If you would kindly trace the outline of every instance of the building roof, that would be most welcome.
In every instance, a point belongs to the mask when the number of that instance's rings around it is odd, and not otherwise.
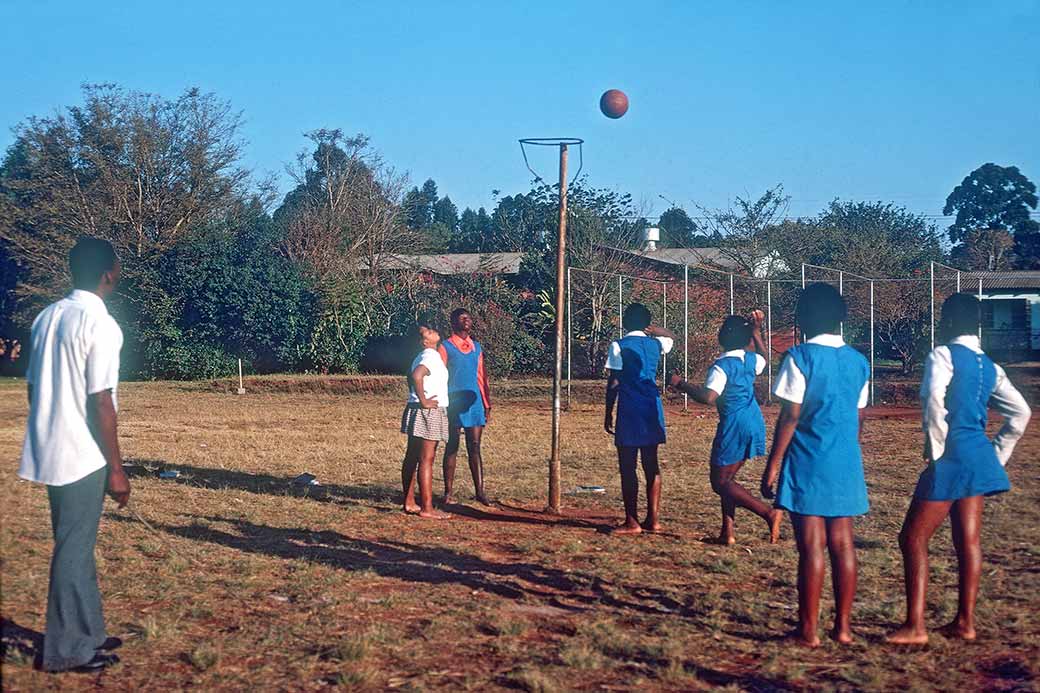
[[[715,247],[703,247],[701,248],[658,248],[654,250],[627,250],[623,251],[643,258],[671,265],[710,266],[726,269],[739,269],[738,265],[731,256],[727,255],[722,249]]]
[[[982,280],[983,290],[1036,289],[1040,289],[1040,271],[1006,271],[1002,272],[961,272],[961,285],[963,290],[968,291],[978,287],[978,281]]]
[[[518,274],[523,253],[514,252],[503,252],[501,253],[473,253],[406,255],[396,254],[382,258],[382,264],[386,269],[424,271],[442,275],[457,275],[479,273],[510,274]]]

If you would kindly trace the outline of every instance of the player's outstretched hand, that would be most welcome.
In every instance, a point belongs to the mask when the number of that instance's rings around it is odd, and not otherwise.
[[[765,319],[765,313],[759,309],[755,309],[748,314],[747,319],[756,327],[761,327]]]
[[[667,385],[670,389],[675,390],[678,388],[679,384],[683,383],[683,379],[677,372],[671,372],[667,377]]]

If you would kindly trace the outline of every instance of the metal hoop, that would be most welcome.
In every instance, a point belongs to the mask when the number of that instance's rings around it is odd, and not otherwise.
[[[584,140],[580,138],[562,137],[556,138],[522,138],[519,140],[525,165],[536,181],[543,183],[547,182],[543,178],[536,173],[529,163],[525,147],[525,145],[540,146],[556,146],[567,145],[565,146],[577,145],[579,153],[579,167],[570,182],[572,184],[576,181],[583,168],[583,146]]]

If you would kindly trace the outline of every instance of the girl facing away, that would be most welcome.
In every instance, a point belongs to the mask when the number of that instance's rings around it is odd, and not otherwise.
[[[613,435],[618,457],[625,516],[625,523],[613,529],[613,534],[626,535],[660,531],[661,476],[658,460],[658,446],[666,441],[663,406],[656,379],[661,356],[671,351],[676,336],[665,328],[651,326],[651,312],[642,304],[634,303],[626,307],[622,317],[624,337],[611,343],[606,366],[609,374],[606,388],[604,430]],[[638,456],[645,474],[647,490],[647,515],[643,524],[638,521],[638,503],[639,485],[636,467]],[[615,402],[617,406],[616,422],[614,415]]]
[[[747,318],[735,315],[727,317],[719,330],[718,339],[724,352],[709,369],[704,386],[691,385],[676,374],[670,375],[669,384],[674,390],[686,393],[696,401],[717,408],[719,419],[710,456],[710,478],[712,489],[720,496],[722,519],[718,542],[723,545],[734,545],[735,508],[742,507],[750,510],[765,521],[769,529],[771,543],[777,543],[783,513],[751,495],[735,478],[745,461],[766,454],[766,432],[764,419],[754,392],[754,379],[766,368],[766,348],[761,336],[762,312],[756,310]]]
[[[762,496],[772,499],[777,481],[776,506],[790,512],[798,553],[798,602],[799,625],[794,637],[805,646],[818,647],[820,642],[817,632],[820,600],[825,572],[825,555],[829,553],[836,606],[832,639],[843,644],[852,642],[850,617],[857,581],[857,567],[853,531],[853,517],[868,512],[868,501],[859,440],[863,407],[867,405],[869,365],[865,357],[844,342],[839,331],[847,311],[844,299],[833,286],[815,283],[802,291],[796,307],[796,320],[807,340],[788,351],[774,385],[774,395],[783,401],[774,436],[773,446],[761,482]]]
[[[401,432],[408,436],[407,448],[402,464],[402,479],[405,512],[429,519],[448,519],[451,515],[433,508],[433,465],[438,443],[449,439],[448,404],[448,371],[437,350],[440,334],[429,324],[421,323],[415,328],[422,349],[412,362],[408,375],[410,394],[402,416]],[[420,502],[416,504],[415,495],[416,476],[418,480]]]
[[[923,456],[927,466],[920,476],[898,540],[903,555],[907,610],[905,623],[887,638],[890,643],[917,645],[928,643],[924,612],[929,575],[928,546],[931,537],[948,515],[951,520],[952,536],[958,562],[958,611],[955,619],[940,631],[949,637],[975,640],[975,607],[981,573],[982,556],[980,538],[984,497],[1009,491],[1011,485],[1004,469],[1032,414],[1023,396],[1009,381],[1004,371],[982,351],[979,338],[980,303],[973,295],[955,294],[944,301],[939,328],[947,343],[932,350],[926,361],[921,390],[924,447]],[[985,435],[989,405],[1004,417],[1004,424],[992,441]]]

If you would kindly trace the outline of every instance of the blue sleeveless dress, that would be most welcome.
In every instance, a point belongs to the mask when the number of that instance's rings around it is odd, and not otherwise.
[[[448,385],[450,406],[448,410],[450,423],[455,428],[462,427],[466,428],[486,425],[485,408],[477,377],[479,360],[482,348],[479,342],[473,341],[474,348],[468,353],[463,353],[449,339],[442,342],[448,356],[447,365],[449,376]]]
[[[743,359],[732,356],[719,358],[715,363],[725,374],[727,379],[723,393],[716,401],[719,419],[711,453],[710,463],[715,466],[726,466],[766,454],[766,432],[764,419],[754,392],[754,382],[756,375],[757,353],[747,351]]]
[[[846,345],[838,348],[814,344],[801,344],[789,350],[788,355],[806,378],[806,389],[796,430],[784,459],[779,478],[776,506],[798,514],[828,517],[847,517],[866,513],[869,508],[861,452],[858,440],[859,426],[858,404],[861,392],[869,377],[869,363],[858,351]]]
[[[661,346],[659,341],[653,337],[632,335],[619,339],[623,367],[620,373],[620,384],[617,403],[617,415],[615,429],[615,445],[619,447],[642,447],[661,444],[666,441],[663,407],[656,380],[657,370],[661,355]]]
[[[989,357],[958,344],[952,344],[947,347],[950,352],[953,368],[953,376],[945,394],[946,419],[948,430],[943,455],[930,463],[920,477],[915,490],[915,498],[934,501],[949,501],[980,495],[993,495],[1011,490],[1009,479],[985,430],[988,417],[988,401],[996,385],[996,369]]]

